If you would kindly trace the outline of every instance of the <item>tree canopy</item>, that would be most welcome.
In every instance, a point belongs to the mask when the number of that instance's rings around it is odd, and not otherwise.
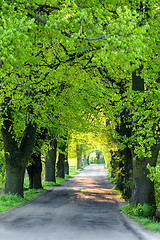
[[[131,195],[135,202],[154,204],[154,200],[147,197],[145,199],[136,192],[137,198],[134,197],[136,186],[143,185],[145,189],[144,195],[148,196],[154,194],[153,183],[150,189],[144,184],[148,174],[147,166],[148,162],[155,168],[160,144],[159,138],[160,130],[159,122],[160,74],[159,66],[160,56],[159,31],[160,9],[159,0],[130,1],[126,0],[118,1],[107,1],[103,0],[87,1],[79,0],[71,1],[67,0],[61,1],[41,0],[27,1],[19,0],[15,1],[7,0],[2,0],[0,6],[1,15],[0,20],[0,86],[1,126],[6,159],[7,181],[6,189],[10,190],[12,183],[10,179],[12,170],[16,166],[22,170],[22,175],[17,181],[22,183],[20,189],[23,185],[24,170],[33,151],[35,140],[36,132],[45,129],[60,141],[67,136],[71,136],[73,131],[86,133],[98,127],[92,123],[94,119],[101,125],[101,119],[105,119],[107,141],[111,152],[113,162],[118,170],[118,179],[123,190],[127,188],[126,184],[133,178],[133,186],[127,196]],[[145,174],[135,176],[137,172],[136,167]],[[115,154],[119,160],[117,165],[114,158]],[[18,171],[12,175],[14,180]],[[16,188],[11,192],[16,193]],[[18,193],[22,194],[22,188]]]

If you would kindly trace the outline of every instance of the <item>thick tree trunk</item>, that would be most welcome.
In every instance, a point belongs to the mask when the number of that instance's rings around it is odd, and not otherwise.
[[[13,127],[12,109],[10,108],[8,104],[9,100],[7,100],[7,109],[4,114],[3,116],[5,120],[3,122],[3,126],[1,130],[4,144],[5,156],[6,174],[5,193],[10,194],[17,194],[23,197],[23,188],[25,169],[26,167],[31,154],[32,154],[34,147],[35,141],[36,127],[33,123],[29,122],[26,126],[24,132],[21,142],[20,147],[18,147],[18,144],[15,138]]]
[[[123,170],[122,172],[123,176],[123,187],[122,192],[123,190],[123,195],[127,196],[127,198],[130,198],[132,193],[132,189],[131,189],[133,177],[133,159],[131,151],[131,148],[128,147],[128,143],[123,144],[125,145],[124,149],[120,151],[121,159],[121,163]],[[129,121],[130,117],[129,116],[129,111],[126,109],[124,109],[122,113],[120,115],[121,120],[120,127],[120,134],[123,138],[124,136],[130,139],[132,132]]]
[[[63,153],[59,153],[59,155],[57,165],[57,177],[63,178],[64,180],[65,176],[65,171],[64,167],[65,163],[65,155]]]
[[[48,153],[45,159],[45,180],[48,181],[52,182],[56,182],[55,169],[56,160],[57,154],[57,141],[54,137],[51,143],[51,148],[52,149],[48,150]]]
[[[77,169],[80,169],[82,166],[82,158],[77,158]]]
[[[154,145],[151,147],[151,151],[152,155],[151,158],[145,157],[143,157],[136,159],[133,165],[133,187],[132,196],[130,200],[131,203],[136,204],[140,203],[141,205],[146,204],[154,206],[156,206],[155,200],[154,183],[148,178],[149,170],[147,169],[147,165],[149,162],[150,166],[151,166],[155,167],[157,162],[158,152],[159,154],[160,145]]]
[[[41,130],[41,131],[36,133],[36,138],[35,149],[32,155],[31,156],[31,162],[29,166],[27,168],[28,173],[29,177],[29,181],[30,183],[29,185],[31,189],[36,189],[43,188],[42,185],[42,180],[41,176],[42,172],[41,152],[41,148],[43,144],[43,142],[46,136],[46,130],[42,129]]]
[[[112,170],[111,171],[111,177],[113,178],[117,178],[117,174],[116,174],[118,169],[119,163],[119,157],[120,159],[119,152],[118,151],[114,151],[114,153],[111,149],[110,154],[111,152],[111,161],[110,162]]]
[[[65,170],[65,174],[69,175],[69,165],[68,160],[65,160],[65,164],[64,162],[65,166],[64,164]]]
[[[67,142],[66,144],[67,139],[62,139],[65,140],[63,143],[62,142],[59,148],[60,149],[57,165],[57,176],[64,179],[65,177],[65,162],[67,154]]]
[[[155,167],[156,165],[159,149],[159,144],[156,144],[151,147],[151,158],[141,156],[143,157],[136,158],[133,164],[133,189],[131,199],[130,198],[131,203],[138,204],[138,203],[143,204],[147,203],[146,204],[150,205],[155,206],[155,197],[154,186],[154,182],[151,182],[147,175],[149,174],[149,169],[148,171],[147,166],[148,162],[150,165]],[[132,75],[132,89],[135,91],[140,91],[140,92],[144,90],[144,81],[139,75],[138,76],[136,70]],[[138,73],[140,73],[141,68],[143,67],[141,67]],[[133,156],[134,154],[134,148],[133,150]]]
[[[24,182],[25,168],[24,166],[16,165],[13,164],[8,161],[6,161],[6,175],[5,192],[7,194],[17,194],[23,197],[23,186]],[[22,158],[16,159],[20,164],[21,159]]]
[[[124,162],[124,180],[123,195],[124,195],[128,198],[130,198],[132,193],[132,189],[133,175],[133,160],[131,152],[131,150],[127,145],[126,143],[126,146],[124,150],[123,149],[124,159],[125,159]]]
[[[32,164],[27,167],[27,169],[29,177],[29,188],[32,189],[36,189],[43,188],[42,185],[42,181],[41,176],[42,170],[41,153],[42,152],[34,153],[33,153],[31,157],[33,162],[32,163]]]

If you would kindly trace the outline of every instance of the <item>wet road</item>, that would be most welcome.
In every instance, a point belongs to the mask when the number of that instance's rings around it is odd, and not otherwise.
[[[28,204],[11,210],[4,214],[0,215],[0,239],[3,240],[71,240],[136,240],[140,239],[135,232],[127,228],[125,223],[118,209],[117,201],[121,201],[116,196],[115,192],[112,190],[112,186],[107,179],[106,173],[103,165],[90,165],[77,175],[62,184],[61,186],[54,188],[48,192],[42,194]]]

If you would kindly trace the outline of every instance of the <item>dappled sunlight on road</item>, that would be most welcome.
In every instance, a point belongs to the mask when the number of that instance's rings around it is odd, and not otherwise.
[[[96,180],[96,179],[84,177],[75,180],[77,187],[73,187],[72,189],[77,192],[76,193],[77,198],[83,200],[91,200],[97,202],[106,202],[111,203],[120,202],[124,202],[124,200],[120,198],[118,198],[116,192],[112,189],[114,188],[109,189],[103,188],[102,185],[99,185]]]
[[[97,202],[106,202],[115,203],[114,199],[113,198],[113,197],[106,193],[101,190],[103,189],[84,189],[86,190],[81,190],[81,192],[78,192],[77,195],[78,198],[87,199]]]

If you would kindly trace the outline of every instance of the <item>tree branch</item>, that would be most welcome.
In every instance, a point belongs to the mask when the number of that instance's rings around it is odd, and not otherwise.
[[[91,41],[94,40],[98,40],[103,39],[107,36],[101,36],[103,37],[91,38],[85,38],[85,40]]]
[[[40,18],[29,13],[27,15],[28,17],[36,19],[38,21],[44,23],[42,24],[47,24],[47,21],[44,20]]]
[[[27,123],[24,133],[21,143],[20,148],[22,155],[24,159],[24,160],[28,160],[33,151],[35,143],[36,129],[36,124],[31,122]]]

